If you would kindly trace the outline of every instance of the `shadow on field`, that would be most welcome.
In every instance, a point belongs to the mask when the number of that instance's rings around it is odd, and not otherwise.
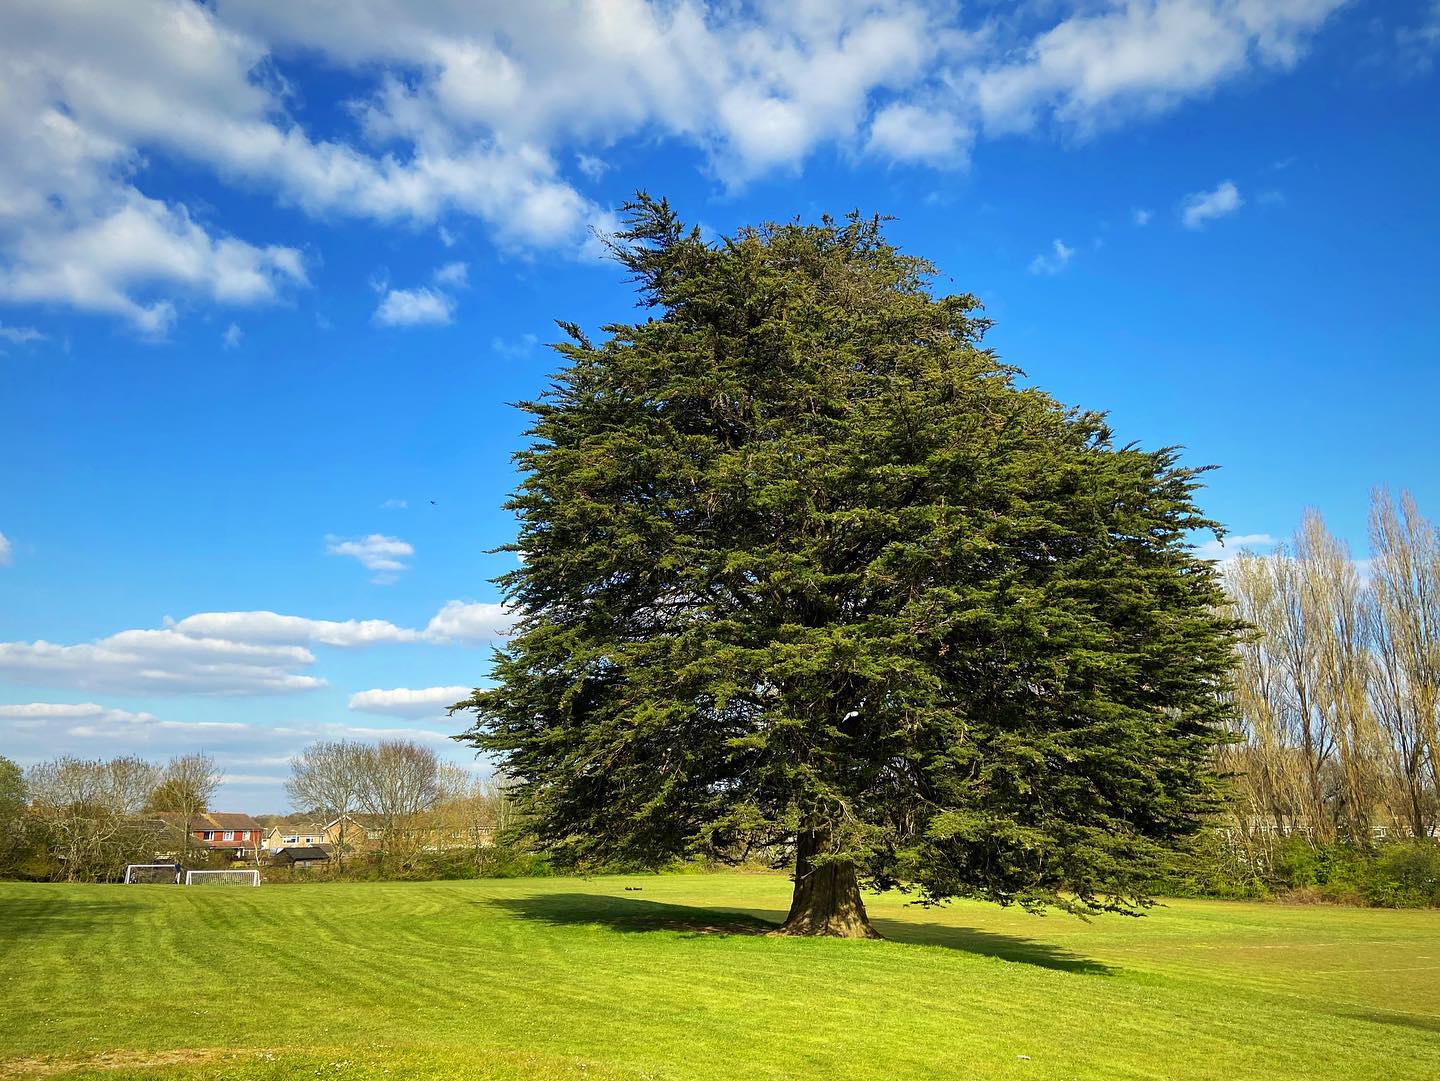
[[[602,924],[621,932],[677,931],[697,935],[762,935],[775,929],[777,924],[743,911],[701,908],[623,897],[609,897],[590,894],[546,894],[534,896],[489,900],[483,903],[503,908],[518,918],[557,925]]]
[[[0,904],[0,927],[17,932],[34,931],[64,931],[91,932],[99,925],[129,922],[140,905],[134,902],[86,900],[55,903],[48,897],[42,900]]]
[[[1357,1009],[1355,1010],[1336,1011],[1337,1016],[1381,1024],[1419,1029],[1425,1031],[1440,1032],[1440,1018],[1380,1009]]]
[[[675,931],[694,935],[762,935],[776,930],[780,919],[766,920],[747,911],[703,908],[625,897],[575,893],[542,895],[489,900],[483,903],[500,907],[517,918],[557,925],[600,924],[621,932]],[[881,919],[874,920],[876,928],[889,940],[909,944],[939,946],[965,952],[1067,972],[1100,975],[1111,974],[1114,970],[1104,964],[1042,942],[965,927]]]
[[[1116,970],[1101,962],[1040,941],[967,927],[930,923],[892,921],[881,918],[873,921],[877,930],[888,939],[903,943],[938,946],[1059,971],[1093,975],[1113,975]]]

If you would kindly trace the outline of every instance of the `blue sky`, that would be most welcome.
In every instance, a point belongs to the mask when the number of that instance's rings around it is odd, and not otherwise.
[[[1409,488],[1427,513],[1440,515],[1440,303],[1440,3],[1247,0],[941,5],[908,0],[752,6],[581,2],[547,5],[350,3],[331,9],[266,0],[109,5],[93,0],[15,0],[0,11],[0,136],[0,702],[0,752],[27,763],[58,753],[167,755],[203,747],[222,761],[227,809],[282,810],[285,757],[316,736],[404,734],[466,761],[438,704],[483,680],[505,617],[489,579],[514,558],[485,553],[513,532],[502,510],[523,420],[508,404],[544,387],[555,318],[594,327],[632,315],[632,294],[591,238],[636,187],[665,195],[706,230],[856,208],[893,215],[892,238],[940,266],[939,288],[978,293],[996,322],[990,344],[1064,401],[1109,411],[1121,440],[1186,445],[1189,462],[1217,464],[1204,503],[1236,536],[1281,538],[1315,505],[1360,554],[1370,487]]]

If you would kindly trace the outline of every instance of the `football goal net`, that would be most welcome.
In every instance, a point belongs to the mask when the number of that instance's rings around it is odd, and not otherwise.
[[[259,870],[234,869],[236,870],[185,871],[185,885],[224,885],[257,886],[261,884]]]
[[[180,880],[180,868],[176,863],[165,864],[132,864],[125,867],[124,884],[178,884]]]

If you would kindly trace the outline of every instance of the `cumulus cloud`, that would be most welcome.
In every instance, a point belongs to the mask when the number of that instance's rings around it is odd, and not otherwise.
[[[374,321],[381,326],[445,325],[451,322],[455,305],[454,299],[439,290],[428,287],[420,287],[413,289],[386,289],[374,314]]]
[[[323,686],[325,681],[304,672],[314,663],[314,654],[301,646],[237,642],[215,637],[191,636],[170,628],[157,630],[127,630],[87,644],[63,645],[44,641],[0,643],[0,677],[28,685],[123,693],[221,695],[255,695],[293,693]]]
[[[262,643],[317,644],[349,648],[396,642],[412,642],[421,639],[421,633],[383,620],[356,620],[336,621],[311,619],[266,611],[201,612],[170,624],[170,629],[189,636],[215,638],[237,642]]]
[[[225,349],[229,350],[233,350],[239,347],[243,339],[243,331],[238,324],[231,322],[222,336],[222,344]]]
[[[501,603],[470,603],[454,600],[449,602],[431,619],[424,632],[427,639],[442,642],[479,642],[492,640],[506,636],[514,626],[515,613]]]
[[[1057,238],[1052,243],[1052,248],[1050,252],[1036,255],[1029,265],[1028,269],[1031,274],[1040,275],[1055,275],[1062,271],[1069,263],[1074,254],[1074,250],[1063,243],[1061,239]]]
[[[414,555],[413,545],[398,538],[376,533],[364,537],[349,539],[328,535],[326,539],[328,554],[354,558],[366,569],[378,572],[372,580],[380,584],[387,584],[395,580],[395,575],[409,567],[404,560]]]
[[[279,0],[135,0],[12,0],[0,9],[0,64],[7,92],[0,105],[0,298],[112,313],[152,336],[165,333],[186,298],[233,304],[267,303],[306,282],[303,257],[276,237],[241,237],[147,188],[146,162],[168,157],[316,216],[440,228],[477,219],[502,246],[582,251],[606,212],[572,183],[597,180],[610,149],[624,139],[669,139],[699,149],[711,171],[732,185],[772,170],[795,170],[821,146],[863,150],[887,160],[961,166],[973,136],[1053,126],[1081,134],[1167,109],[1251,72],[1292,68],[1339,0],[1142,0],[980,12],[920,0],[749,5],[587,0],[561,5],[409,4],[370,0],[323,6]],[[313,55],[355,82],[347,112],[321,134],[294,112],[287,63]],[[420,296],[394,302],[415,321],[442,321],[443,303]]]
[[[471,695],[473,688],[456,685],[418,689],[404,688],[366,690],[351,695],[348,704],[350,710],[405,717],[440,717],[451,705]]]
[[[1201,229],[1207,222],[1235,213],[1244,203],[1235,183],[1225,180],[1212,190],[1193,193],[1185,197],[1182,206],[1181,219],[1184,226],[1189,229]]]
[[[870,126],[868,147],[871,152],[897,162],[918,162],[952,166],[963,164],[972,135],[969,127],[948,111],[928,109],[917,105],[897,103],[886,106],[875,114]]]
[[[1133,224],[1139,227],[1147,226],[1153,217],[1152,211],[1144,208],[1134,208],[1131,212],[1131,217]]]
[[[1289,69],[1297,63],[1314,31],[1344,0],[1292,0],[1259,4],[1244,0],[1143,0],[1087,6],[1041,33],[999,63],[976,65],[961,78],[972,91],[987,132],[994,134],[1030,130],[1046,117],[1083,135],[1135,116],[1163,112],[1251,69]]]

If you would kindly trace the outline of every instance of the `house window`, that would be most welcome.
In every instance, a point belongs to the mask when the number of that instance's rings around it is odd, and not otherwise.
[[[235,839],[234,835],[234,831],[224,831],[223,838],[224,841],[232,841]]]
[[[203,839],[208,840],[206,841],[213,839],[213,831],[202,831]]]
[[[285,844],[293,844],[298,843],[298,836],[294,835],[290,835],[292,836],[287,836],[283,839]]]

